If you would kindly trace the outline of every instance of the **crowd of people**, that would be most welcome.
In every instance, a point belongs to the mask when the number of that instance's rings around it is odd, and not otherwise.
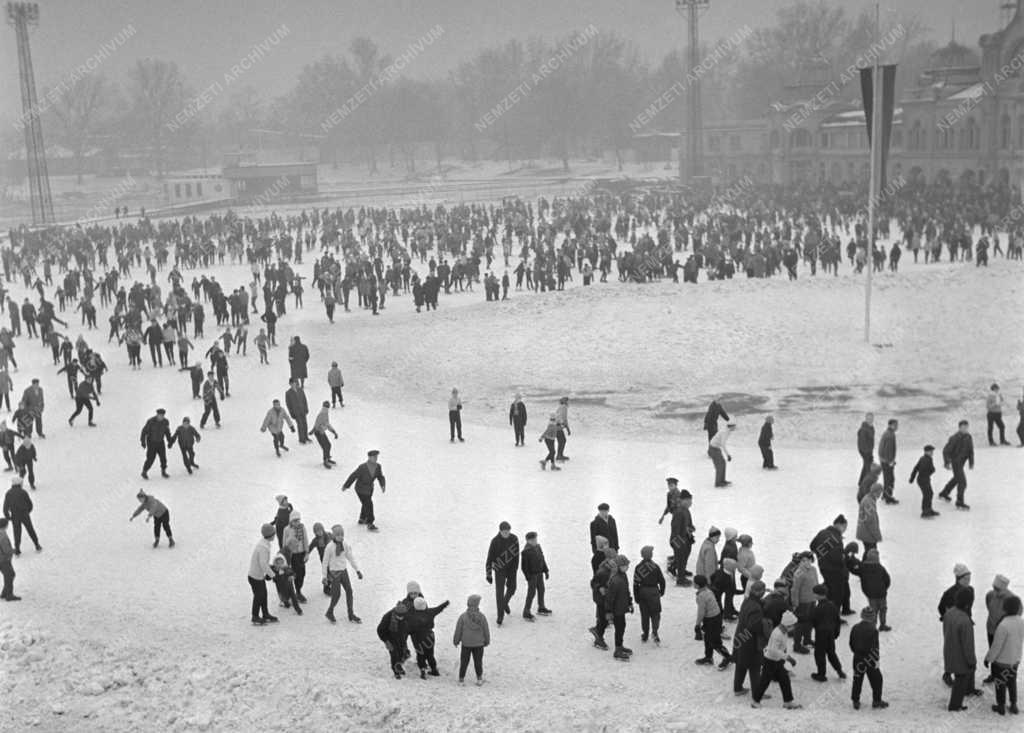
[[[161,407],[142,425],[143,480],[156,463],[169,479],[167,449],[178,445],[187,474],[199,469],[195,452],[209,421],[221,428],[220,403],[231,397],[230,358],[246,358],[253,318],[261,323],[253,339],[261,365],[269,366],[280,320],[303,306],[307,278],[333,324],[338,306],[380,316],[389,300],[405,299],[416,312],[437,310],[440,295],[470,291],[482,280],[487,301],[498,303],[523,290],[562,290],[578,276],[583,287],[596,283],[682,279],[785,276],[796,280],[803,271],[838,274],[844,249],[851,270],[897,268],[903,247],[933,263],[947,250],[950,260],[988,264],[988,252],[1019,260],[1024,234],[999,222],[1011,203],[1004,191],[988,197],[912,186],[883,205],[884,220],[900,227],[886,251],[879,242],[869,251],[861,213],[835,195],[802,196],[772,187],[729,195],[653,192],[445,208],[317,210],[254,220],[228,213],[174,220],[120,219],[114,224],[12,231],[2,254],[1,312],[6,308],[11,328],[0,328],[0,402],[11,406],[16,337],[46,346],[74,404],[68,426],[84,411],[92,428],[108,364],[81,334],[71,341],[69,321],[80,313],[83,332],[97,329],[97,307],[110,310],[107,344],[125,345],[129,367],[143,370],[142,344],[154,369],[167,365],[189,374],[192,396],[204,404],[198,431],[186,415],[175,429]],[[785,708],[798,708],[788,665],[813,649],[816,682],[853,671],[851,701],[857,709],[866,676],[876,710],[884,708],[879,632],[888,632],[890,577],[882,561],[878,502],[895,505],[896,419],[891,419],[876,448],[872,414],[858,430],[857,542],[846,542],[847,519],[841,514],[778,572],[767,575],[753,554],[753,535],[711,526],[697,550],[693,573],[687,567],[698,535],[691,510],[695,496],[669,477],[664,519],[671,516],[670,559],[663,574],[652,546],[643,546],[633,572],[610,507],[602,503],[590,524],[592,644],[622,662],[634,655],[625,642],[628,614],[640,609],[642,643],[660,644],[662,600],[670,585],[695,589],[694,636],[705,647],[697,665],[735,666],[733,691],[760,706],[772,683],[779,684]],[[267,582],[272,582],[281,606],[303,614],[306,565],[316,557],[331,624],[344,590],[348,622],[359,625],[350,570],[364,578],[342,525],[314,523],[309,533],[300,512],[282,494],[250,557],[251,622],[259,627],[279,621],[269,610]],[[30,516],[35,507],[22,481],[36,489],[34,434],[43,439],[44,394],[35,377],[0,433],[12,485],[5,497],[0,530],[13,524],[14,543],[0,531],[1,599],[15,602],[13,558],[21,553],[22,531],[42,550]],[[310,428],[306,384],[310,351],[297,335],[287,345],[288,385],[283,400],[274,398],[258,430],[270,433],[276,457],[287,455],[285,427],[303,444],[318,443],[324,469],[333,469],[331,410],[344,406],[342,373],[335,360],[322,388],[328,394]],[[521,571],[527,587],[521,618],[529,622],[552,614],[544,598],[550,572],[536,531],[526,532],[523,545],[503,520],[485,555],[485,581],[494,585],[497,627],[506,623]],[[381,618],[376,631],[387,652],[389,673],[401,679],[413,650],[420,677],[438,676],[434,620],[450,604],[428,605],[417,582],[409,582],[406,595]],[[996,713],[1016,713],[1016,672],[1024,639],[1020,600],[1008,592],[1008,578],[999,574],[986,597],[989,679],[996,687]],[[940,603],[950,711],[963,710],[965,696],[978,694],[971,614],[975,600],[968,570],[957,564],[956,582]],[[483,650],[491,643],[488,622],[474,593],[457,621],[452,644],[460,648],[459,683],[473,663],[477,684],[483,684]],[[953,475],[938,496],[965,511],[966,471],[976,459],[966,419],[942,448],[943,464]],[[716,488],[728,488],[729,438],[735,424],[718,398],[710,404],[704,422]],[[359,525],[378,532],[372,496],[387,487],[376,449],[342,483],[359,497]],[[537,440],[547,447],[540,469],[560,471],[568,460],[569,397],[562,397]],[[154,527],[154,545],[175,546],[167,504],[141,489],[132,519],[145,512]],[[933,446],[927,444],[908,478],[921,491],[921,517],[932,518]],[[866,605],[849,632],[850,665],[844,667],[836,645],[853,607],[850,577],[858,577]],[[1006,444],[1002,394],[993,383],[986,414],[989,444]],[[447,401],[450,442],[465,443],[462,398],[454,387]],[[763,470],[776,470],[772,416],[765,418],[757,440]],[[508,411],[516,448],[526,445],[527,407],[517,393]],[[244,281],[225,286],[206,271],[216,264],[245,270]],[[39,304],[7,296],[18,278]],[[209,337],[204,331],[207,303],[217,323]],[[1024,446],[1024,393],[1016,433]],[[313,252],[311,278],[301,272]]]

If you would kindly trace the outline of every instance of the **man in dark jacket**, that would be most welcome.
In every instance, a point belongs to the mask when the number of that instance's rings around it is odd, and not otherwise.
[[[873,456],[875,440],[875,432],[873,424],[873,413],[866,413],[865,418],[857,432],[857,442],[858,452],[862,460],[862,467],[858,481],[858,487],[864,479],[871,467],[873,460]]]
[[[604,599],[604,607],[607,621],[614,626],[614,658],[627,662],[632,653],[631,649],[624,647],[623,642],[626,625],[625,615],[633,612],[633,600],[630,594],[627,574],[629,563],[628,557],[620,554],[615,558],[613,571],[609,578]]]
[[[773,434],[773,416],[767,416],[762,426],[758,439],[758,443],[763,459],[763,469],[773,470],[778,468],[774,463],[774,455],[772,446]]]
[[[14,555],[21,555],[20,549],[23,526],[38,552],[42,550],[30,516],[33,509],[33,503],[28,492],[23,489],[23,479],[19,476],[13,476],[11,483],[11,488],[6,492],[3,505],[3,516],[11,521],[13,526],[14,546]]]
[[[764,617],[770,622],[772,630],[781,623],[782,615],[790,609],[789,594],[789,587],[785,580],[780,578],[774,582],[773,591],[764,598],[763,609]]]
[[[826,672],[826,659],[841,679],[845,679],[846,675],[836,654],[835,641],[838,637],[841,623],[838,605],[827,598],[828,588],[823,584],[819,584],[812,589],[816,598],[816,602],[810,611],[810,621],[815,631],[814,648],[814,655],[817,671],[811,677],[817,681],[822,682],[827,681]]]
[[[721,405],[716,396],[709,405],[704,418],[704,430],[707,434],[709,444],[711,440],[718,431],[718,420],[721,418],[728,422],[730,418]]]
[[[929,518],[940,515],[932,507],[933,490],[931,484],[931,477],[935,472],[933,458],[934,446],[926,445],[923,450],[923,454],[915,465],[910,475],[909,482],[914,484],[915,478],[922,495],[921,518]]]
[[[590,536],[592,552],[596,552],[597,548],[596,543],[596,537],[603,536],[608,540],[610,547],[617,550],[619,549],[619,544],[616,521],[610,514],[610,506],[606,503],[601,503],[598,507],[598,513],[590,524]]]
[[[898,504],[899,502],[893,495],[895,480],[894,466],[895,467],[897,447],[896,442],[896,432],[898,428],[898,421],[890,418],[878,444],[878,453],[883,475],[883,500],[888,504]]]
[[[974,626],[968,612],[973,602],[973,592],[963,588],[957,591],[953,608],[948,609],[943,617],[944,663],[947,673],[952,675],[954,679],[948,707],[948,711],[960,711],[968,709],[963,704],[965,694],[975,694],[974,680],[977,661],[974,646]]]
[[[309,351],[307,346],[302,344],[299,337],[295,335],[289,348],[288,357],[290,368],[290,377],[299,381],[300,386],[304,386],[304,381],[307,376],[307,365],[309,358]]]
[[[308,435],[307,417],[309,410],[306,396],[298,378],[291,378],[290,387],[285,394],[285,402],[286,408],[297,425],[299,444],[305,444],[310,442]]]
[[[154,320],[144,333],[145,340],[149,348],[154,367],[158,366],[163,367],[163,351],[162,347],[163,341],[163,331],[159,324]]]
[[[527,423],[527,411],[522,399],[521,394],[517,393],[510,407],[509,414],[509,424],[514,428],[515,442],[516,447],[525,445],[525,427]]]
[[[742,685],[749,671],[751,689],[756,689],[760,682],[760,672],[764,649],[770,636],[764,613],[763,600],[766,585],[760,580],[751,583],[748,596],[742,602],[733,640],[733,657],[736,665],[734,675],[734,692],[737,696],[746,694],[749,690]]]
[[[974,590],[971,584],[972,574],[966,565],[959,563],[954,566],[955,583],[943,592],[937,608],[941,623],[947,611],[954,607],[956,599],[962,588],[969,594],[970,602],[966,606],[965,611],[970,618],[974,600]],[[952,675],[948,667],[944,669],[943,680],[949,687],[954,683]]]
[[[815,536],[810,545],[811,550],[817,558],[823,581],[828,588],[828,598],[838,606],[842,606],[844,589],[848,579],[848,572],[845,561],[843,535],[849,525],[844,515],[840,514],[834,520],[832,525],[823,529]]]
[[[346,480],[342,488],[343,492],[355,484],[356,493],[361,503],[361,510],[358,523],[366,525],[369,531],[379,531],[375,524],[374,508],[372,499],[375,481],[379,481],[381,492],[385,492],[386,481],[380,465],[377,461],[380,450],[370,450],[367,461],[357,467]]]
[[[394,609],[390,610],[383,615],[377,627],[378,638],[384,643],[389,654],[389,661],[390,667],[396,679],[401,679],[405,672],[403,665],[404,657],[408,649],[407,640],[409,632],[407,623],[408,605],[404,602],[399,602]]]
[[[168,478],[166,448],[171,438],[168,419],[165,417],[166,411],[163,407],[156,410],[156,414],[147,420],[140,434],[140,444],[146,451],[146,457],[141,474],[144,479],[148,479],[148,471],[158,456],[160,461],[161,474],[164,478]]]
[[[653,560],[654,547],[648,545],[641,549],[642,561],[634,568],[633,585],[633,595],[640,610],[641,616],[642,642],[646,642],[651,634],[656,645],[660,643],[659,633],[661,610],[662,612],[661,599],[664,595],[666,587],[666,582],[660,567]]]
[[[687,576],[693,574],[685,569],[696,537],[694,535],[695,530],[690,509],[692,501],[692,494],[685,489],[680,492],[678,500],[673,508],[671,526],[670,544],[674,553],[674,568],[677,586],[689,586],[693,584]]]
[[[973,439],[969,432],[969,421],[961,420],[958,424],[958,431],[951,436],[943,450],[943,459],[945,468],[952,470],[953,476],[939,494],[940,498],[950,502],[950,493],[955,486],[957,492],[956,507],[965,510],[970,508],[964,501],[964,495],[967,485],[964,467],[966,463],[973,471],[974,463],[974,456]]]
[[[100,405],[99,399],[95,392],[92,382],[88,380],[84,380],[77,385],[75,398],[76,408],[68,420],[69,425],[73,426],[75,418],[81,413],[83,409],[87,410],[88,418],[88,425],[94,427],[92,401],[95,400],[97,406]]]
[[[541,548],[537,540],[537,533],[532,531],[525,534],[526,545],[521,554],[521,568],[528,585],[528,589],[522,618],[532,622],[534,618],[531,611],[533,601],[535,594],[538,602],[538,614],[547,616],[552,613],[544,604],[545,587],[544,582],[549,576],[549,570]]]
[[[506,520],[499,523],[499,532],[490,542],[485,564],[486,580],[490,584],[496,580],[495,591],[497,610],[497,625],[502,625],[505,614],[511,614],[510,601],[516,592],[517,574],[519,567],[519,542],[517,536],[511,533],[511,526]]]
[[[883,678],[880,669],[880,656],[879,633],[875,626],[875,610],[866,607],[861,613],[861,621],[851,628],[849,643],[853,656],[853,679],[851,695],[854,709],[860,709],[860,696],[865,675],[867,676],[872,692],[872,708],[885,709],[889,704],[882,699]]]

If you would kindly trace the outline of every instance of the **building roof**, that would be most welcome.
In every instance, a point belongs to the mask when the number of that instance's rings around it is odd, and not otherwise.
[[[268,164],[261,164],[226,166],[223,170],[223,177],[230,179],[249,179],[262,178],[286,175],[315,175],[317,166],[311,162],[290,162],[292,163]]]

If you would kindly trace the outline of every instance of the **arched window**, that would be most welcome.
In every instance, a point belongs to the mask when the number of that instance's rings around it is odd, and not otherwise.
[[[1010,114],[1003,114],[1000,123],[1000,147],[1003,149],[1010,149],[1012,140],[1011,119]]]

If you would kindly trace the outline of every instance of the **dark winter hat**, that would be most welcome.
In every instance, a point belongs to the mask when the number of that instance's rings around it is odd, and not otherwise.
[[[375,457],[379,455],[380,451],[375,449],[367,452],[368,457]]]
[[[721,530],[714,526],[709,528],[708,537],[712,537],[721,535]]]
[[[166,413],[166,410],[163,408],[159,408],[156,410],[156,414],[162,415]]]
[[[654,546],[647,545],[641,548],[641,557],[647,560],[651,560],[653,556]]]
[[[693,581],[694,585],[698,588],[705,588],[708,584],[708,580],[706,576],[699,574],[694,576]]]
[[[677,485],[678,483],[678,479],[674,477],[668,477],[666,480],[667,483],[671,485]]]
[[[275,535],[275,529],[274,525],[270,524],[263,524],[261,528],[261,534],[263,538],[269,539]]]
[[[530,531],[525,534],[525,538],[526,540],[535,539],[537,536],[537,532],[533,531]]]
[[[393,614],[400,617],[406,615],[408,611],[408,606],[403,602],[398,602],[393,610]]]
[[[330,402],[328,401],[323,401],[322,406],[326,408],[329,408],[330,406]]]
[[[788,588],[788,584],[785,580],[780,578],[775,580],[773,586],[774,589],[784,589]]]
[[[927,453],[932,452],[936,449],[933,445],[929,444],[925,446],[924,445],[923,451]]]
[[[597,506],[598,511],[607,511],[611,508],[610,507],[607,503],[602,503]]]
[[[141,499],[147,496],[144,490],[140,489],[137,494],[136,497],[140,499]]]
[[[862,619],[868,621],[874,621],[877,615],[875,609],[869,607],[865,607],[860,614]]]
[[[754,582],[749,586],[750,590],[750,594],[756,597],[760,597],[764,595],[766,588],[765,583],[759,580]]]
[[[682,499],[692,499],[692,494],[688,490],[684,489],[680,491],[679,498]]]
[[[511,528],[511,524],[506,521],[502,521],[499,525],[499,530],[510,530]]]
[[[815,556],[813,552],[809,550],[806,550],[800,553],[800,558],[805,559],[814,560]]]
[[[839,514],[833,521],[833,525],[848,525],[848,522],[846,518],[843,514]]]
[[[828,589],[826,585],[822,584],[819,584],[813,587],[812,592],[816,595],[824,597],[828,595]]]
[[[857,542],[851,542],[844,546],[844,553],[855,553],[859,552],[859,546]]]
[[[615,564],[619,567],[627,567],[630,563],[629,559],[624,555],[620,554],[615,557]]]
[[[746,546],[752,544],[752,537],[747,534],[742,534],[736,539],[742,546]]]

